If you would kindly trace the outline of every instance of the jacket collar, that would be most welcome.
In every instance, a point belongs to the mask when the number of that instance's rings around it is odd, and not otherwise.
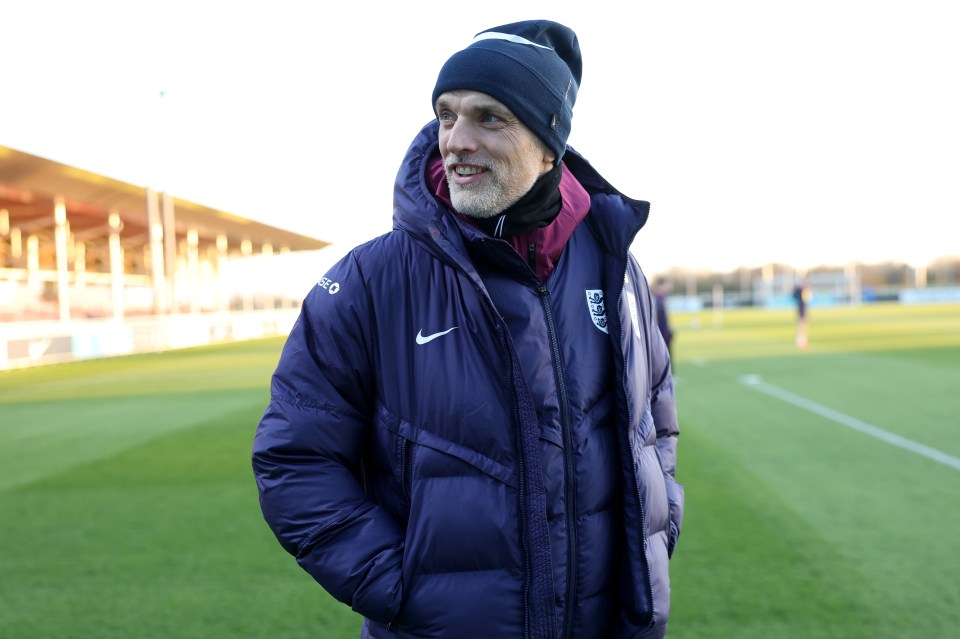
[[[470,269],[460,229],[468,240],[472,237],[485,237],[481,232],[450,213],[447,204],[438,199],[430,184],[430,168],[432,159],[439,151],[437,122],[432,120],[423,127],[410,146],[398,172],[394,190],[394,228],[410,233],[447,259],[452,259],[465,268]],[[590,215],[584,218],[607,252],[620,256],[625,255],[635,235],[646,222],[649,212],[649,203],[624,196],[608,182],[575,150],[569,147],[562,158],[566,168],[582,187],[589,198]]]
[[[505,238],[525,262],[532,267],[541,282],[545,281],[558,261],[569,238],[579,224],[587,215],[590,209],[590,196],[564,164],[559,187],[561,199],[560,211],[550,224]],[[442,160],[438,154],[428,159],[427,170],[427,183],[436,196],[448,207],[450,212],[480,231],[480,228],[472,219],[456,212],[451,202],[448,185],[444,175]],[[534,246],[533,257],[535,264],[530,264],[530,246]]]

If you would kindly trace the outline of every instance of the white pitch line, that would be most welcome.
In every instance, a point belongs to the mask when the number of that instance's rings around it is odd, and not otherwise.
[[[881,440],[898,447],[911,451],[960,471],[960,458],[953,456],[931,447],[915,442],[812,401],[762,381],[759,375],[748,375],[740,378],[742,384],[853,429]]]

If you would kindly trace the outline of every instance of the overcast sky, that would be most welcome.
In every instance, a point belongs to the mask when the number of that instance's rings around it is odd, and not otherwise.
[[[543,17],[563,22],[578,32],[585,64],[569,142],[623,193],[652,202],[651,218],[632,248],[648,274],[675,266],[726,269],[775,261],[799,266],[894,259],[923,264],[938,256],[960,254],[960,6],[948,0],[809,0],[798,2],[732,0],[448,3],[409,1],[391,3],[153,1],[0,1],[0,144],[337,243],[344,250],[391,227],[393,181],[400,161],[415,132],[432,117],[429,97],[441,63],[483,29],[518,20]]]

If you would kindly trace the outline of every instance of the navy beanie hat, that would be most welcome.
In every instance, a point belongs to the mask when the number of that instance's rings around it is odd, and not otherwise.
[[[582,61],[576,34],[566,26],[547,20],[520,21],[479,32],[468,47],[452,55],[442,67],[432,94],[432,106],[443,92],[455,90],[475,90],[494,97],[506,106],[554,152],[558,164],[566,148],[566,142],[571,130],[572,111],[582,75]]]

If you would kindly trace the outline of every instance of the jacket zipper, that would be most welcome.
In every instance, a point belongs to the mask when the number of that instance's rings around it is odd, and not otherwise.
[[[525,491],[526,486],[525,475],[526,470],[523,452],[522,430],[520,417],[516,398],[513,398],[515,422],[518,426],[517,433],[518,464],[520,495],[518,502],[518,513],[520,517],[520,531],[525,575],[523,592],[524,604],[523,609],[525,636],[529,637],[532,632],[530,614],[530,606],[531,584],[533,577],[532,559],[529,549],[529,540]]]
[[[570,426],[564,372],[561,360],[561,352],[551,305],[548,299],[549,291],[541,284],[538,291],[547,322],[555,376],[557,385],[563,448],[565,479],[565,502],[568,564],[562,637],[567,638],[572,634],[577,576],[576,492],[573,453],[573,437]]]
[[[401,437],[400,441],[401,467],[401,488],[404,495],[409,501],[412,491],[412,480],[413,448],[410,441],[405,438]]]
[[[400,482],[402,494],[410,501],[412,490],[412,465],[413,449],[412,442],[405,438],[398,435],[399,439],[400,473]],[[386,630],[391,631],[396,620],[395,618],[386,623]]]

